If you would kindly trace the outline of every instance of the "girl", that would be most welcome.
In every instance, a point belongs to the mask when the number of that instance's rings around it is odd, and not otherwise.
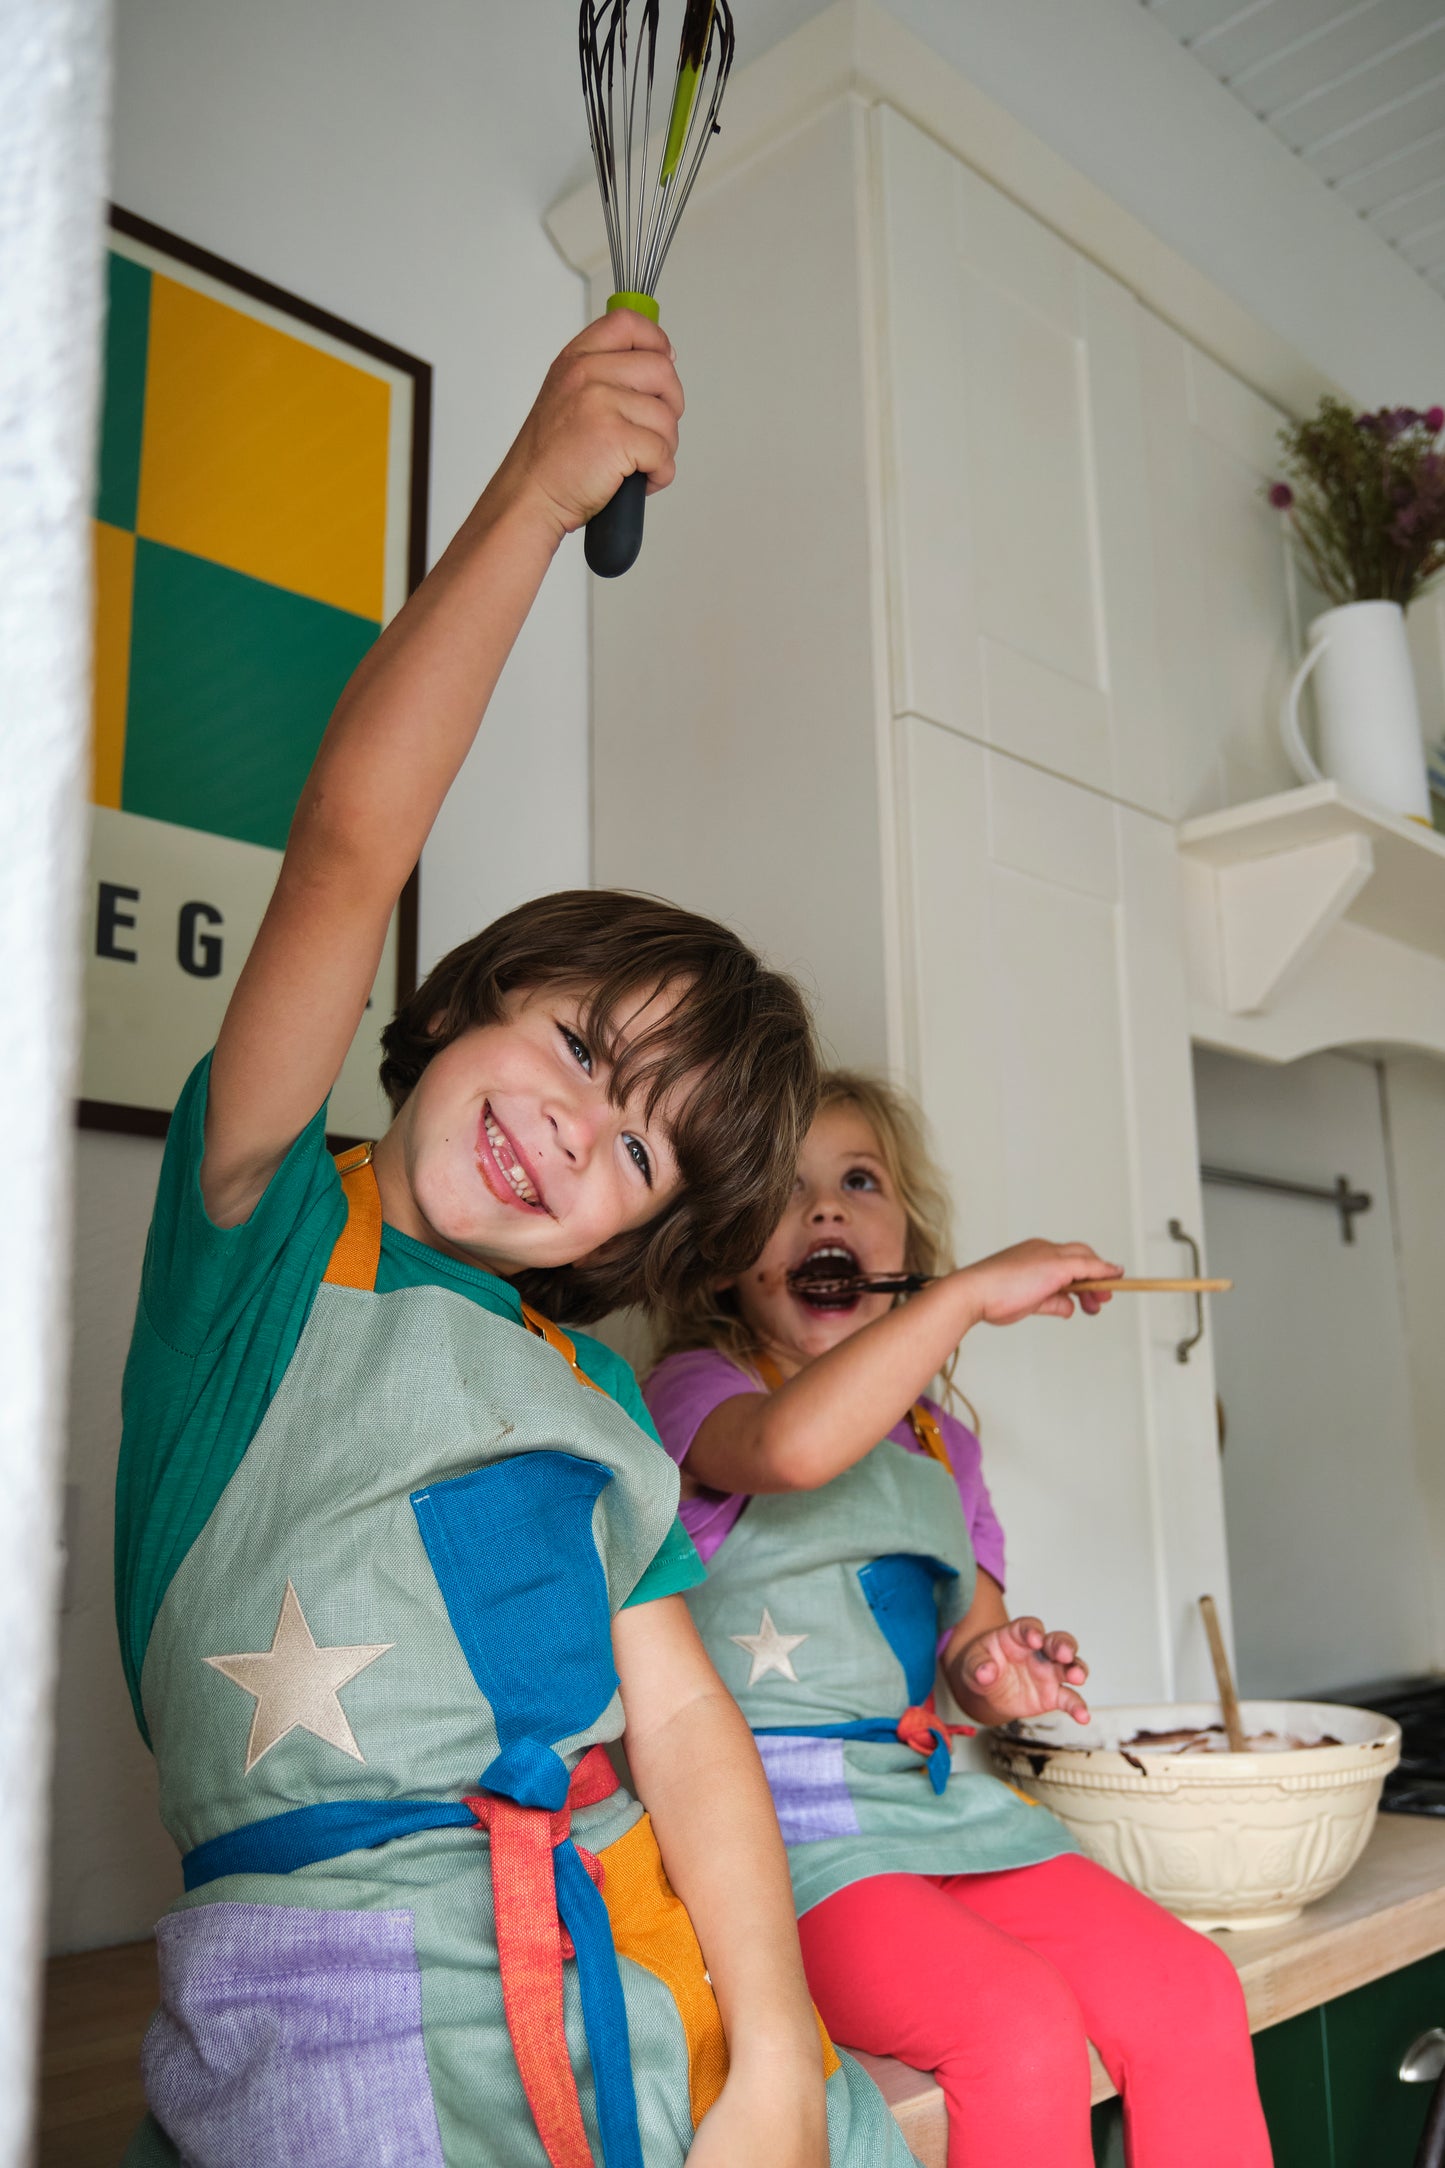
[[[214,2168],[654,2168],[905,2159],[881,2099],[820,2040],[801,1974],[782,1849],[747,1730],[704,1656],[679,1595],[701,1572],[675,1517],[677,1485],[624,1365],[531,1306],[585,1322],[620,1301],[740,1270],[777,1218],[817,1084],[801,999],[722,928],[645,899],[579,892],[524,906],[442,961],[385,1033],[382,1077],[395,1117],[378,1144],[327,1157],[325,1102],[370,993],[388,921],[556,547],[636,469],[670,480],[682,397],[666,335],[620,312],[585,331],[556,362],[516,443],[451,548],[361,666],[341,699],[298,808],[274,897],[209,1056],[183,1091],[170,1130],[126,1381],[117,1529],[117,1613],[135,1709],[159,1762],[163,1814],[183,1854],[186,1895],[159,1925],[162,2003],[144,2050],[150,2117],[128,2160]],[[603,1744],[625,1734],[628,1751],[643,1805],[619,1786]]]
[[[957,1272],[946,1255],[947,1202],[911,1111],[897,1093],[857,1075],[827,1076],[784,1219],[746,1273],[670,1306],[670,1349],[644,1389],[664,1442],[684,1469],[683,1517],[709,1567],[688,1601],[710,1652],[757,1734],[788,1848],[808,1981],[827,2025],[850,2045],[936,2072],[948,2103],[950,2168],[1032,2162],[1090,2168],[1090,2039],[1122,2094],[1132,2168],[1263,2168],[1269,2158],[1238,1977],[1219,1949],[1077,1852],[1062,1824],[988,1775],[949,1771],[948,1729],[932,1711],[935,1651],[963,1712],[982,1726],[1061,1707],[1085,1722],[1084,1666],[1072,1637],[1005,1611],[1003,1541],[983,1484],[977,1439],[921,1391],[975,1324],[1071,1313],[1070,1282],[1118,1272],[1083,1245],[1030,1242]],[[837,1271],[943,1273],[904,1305],[882,1297],[809,1297],[788,1275],[810,1258]]]

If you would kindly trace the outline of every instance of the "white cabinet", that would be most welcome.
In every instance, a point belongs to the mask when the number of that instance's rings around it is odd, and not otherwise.
[[[890,449],[893,594],[893,704],[1065,776],[1161,813],[1168,807],[1160,731],[1137,306],[1123,288],[895,112],[881,107],[874,116],[887,440]]]
[[[745,145],[698,189],[664,282],[662,303],[689,394],[677,487],[651,504],[642,560],[623,581],[593,584],[595,878],[663,893],[732,921],[814,988],[825,1046],[840,1060],[893,1069],[920,1093],[957,1195],[959,1250],[975,1255],[1034,1232],[1090,1238],[1135,1271],[1185,1269],[1170,1220],[1201,1233],[1175,820],[1274,779],[1270,703],[1291,635],[1281,536],[1258,497],[1275,410],[1154,318],[1125,286],[846,73],[811,104],[770,55],[730,93]],[[1010,1538],[1015,1597],[1068,1623],[1087,1641],[1101,1701],[1209,1690],[1196,1596],[1228,1594],[1209,1340],[1181,1364],[1189,1303],[1122,1299],[1101,1319],[977,1334],[964,1360]],[[578,246],[583,210],[571,204],[553,222],[607,293],[601,245]]]
[[[961,1254],[982,1255],[1030,1232],[1087,1240],[1133,1269],[1177,1274],[1189,1261],[1167,1231],[1172,1216],[1202,1234],[1171,841],[1159,822],[920,720],[899,725],[900,806],[910,939],[915,1076],[952,1182]],[[1116,1302],[1099,1319],[1041,1320],[972,1336],[959,1375],[982,1415],[987,1467],[1010,1541],[1011,1583],[1020,1599],[1083,1634],[1103,1700],[1154,1697],[1177,1666],[1194,1677],[1198,1592],[1222,1585],[1222,1520],[1208,1358],[1178,1363],[1177,1343],[1193,1329],[1193,1302],[1180,1297]]]

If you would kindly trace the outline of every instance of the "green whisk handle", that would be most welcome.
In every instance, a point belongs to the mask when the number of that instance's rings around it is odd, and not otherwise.
[[[647,478],[643,472],[635,472],[624,481],[610,502],[586,524],[585,557],[589,568],[600,577],[615,578],[630,569],[639,554],[643,539]],[[630,308],[655,323],[659,321],[659,307],[653,296],[634,292],[614,293],[607,303],[608,312],[623,308]]]

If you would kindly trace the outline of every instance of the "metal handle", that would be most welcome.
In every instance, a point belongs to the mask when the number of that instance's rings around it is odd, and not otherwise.
[[[1420,2035],[1407,2050],[1399,2067],[1399,2078],[1406,2083],[1433,2083],[1435,2088],[1427,2112],[1418,2147],[1414,2157],[1413,2168],[1445,2168],[1445,2030],[1435,2027]]]
[[[1192,1350],[1203,1338],[1205,1327],[1202,1294],[1196,1293],[1194,1297],[1196,1324],[1193,1334],[1181,1340],[1176,1346],[1176,1360],[1182,1364],[1187,1364]],[[1191,1257],[1191,1277],[1201,1277],[1201,1257],[1199,1244],[1176,1217],[1169,1221],[1168,1230],[1171,1238],[1189,1249]]]
[[[1434,2027],[1421,2034],[1406,2051],[1400,2063],[1398,2075],[1403,2083],[1435,2083],[1445,2071],[1445,2029]]]

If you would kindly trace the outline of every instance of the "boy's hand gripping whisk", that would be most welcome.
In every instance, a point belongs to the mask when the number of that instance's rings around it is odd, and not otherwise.
[[[728,0],[686,0],[673,95],[659,162],[654,167],[649,139],[661,0],[589,0],[582,0],[579,32],[582,75],[590,136],[602,200],[615,288],[607,308],[631,308],[657,323],[659,315],[655,294],[663,263],[713,132],[733,59],[735,36]],[[586,563],[602,577],[615,577],[631,567],[641,548],[648,476],[639,470],[627,477],[611,501],[587,523]]]

